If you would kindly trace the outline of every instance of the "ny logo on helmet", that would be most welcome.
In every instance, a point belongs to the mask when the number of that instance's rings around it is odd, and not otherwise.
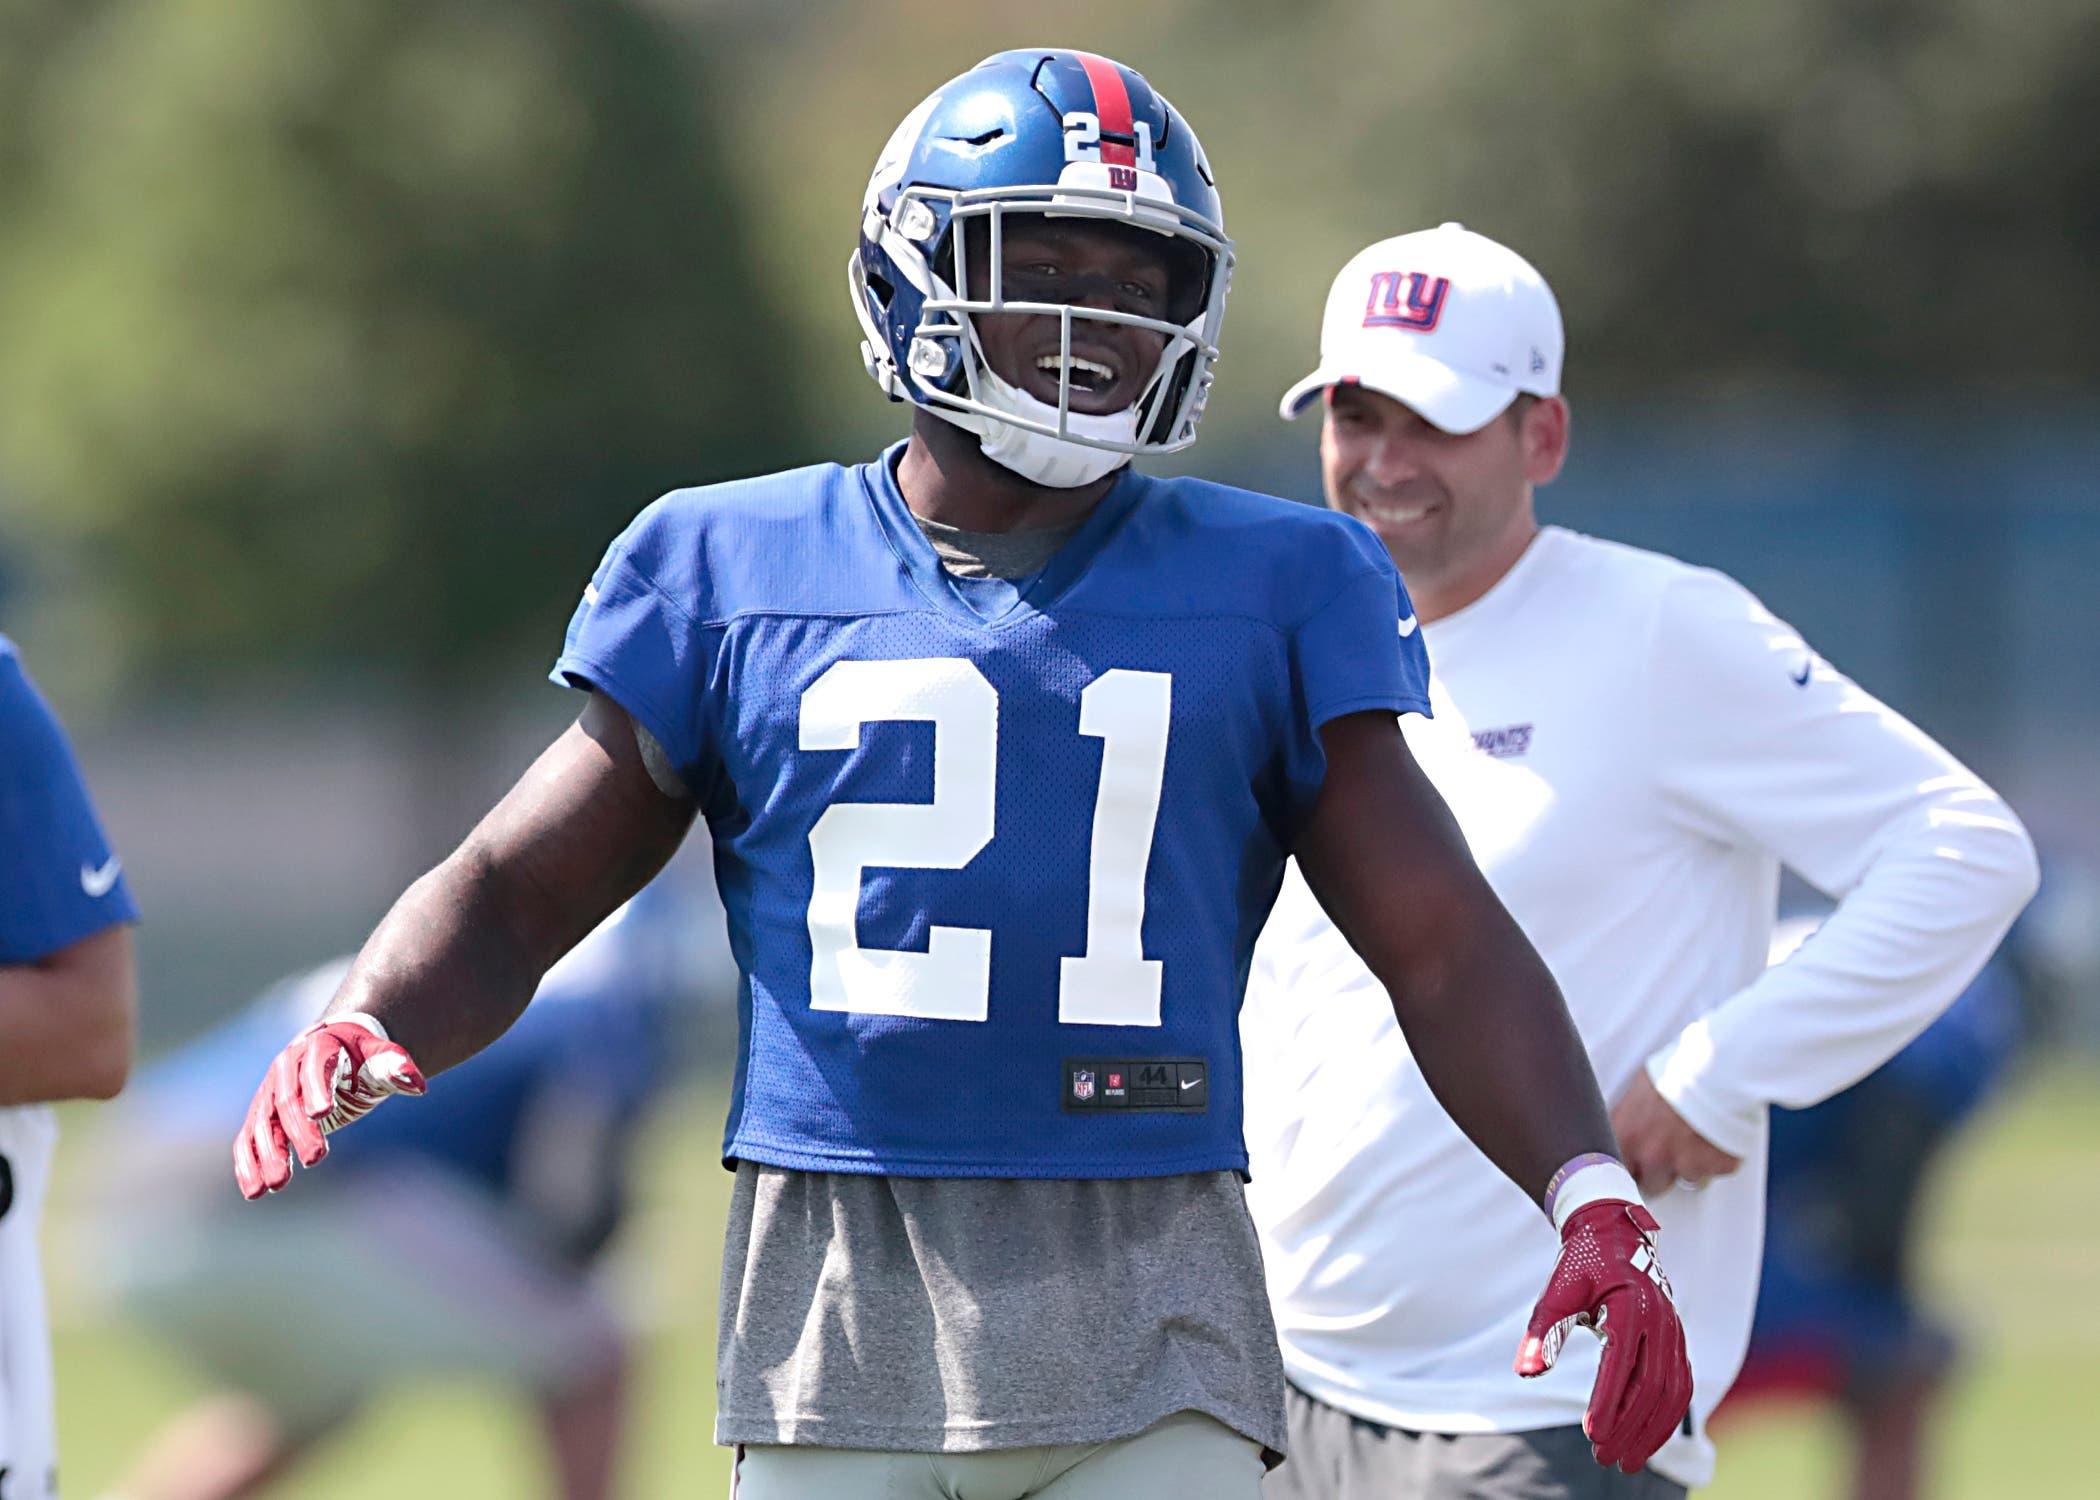
[[[1104,153],[1101,120],[1096,114],[1073,110],[1062,116],[1066,162],[1102,162],[1106,163],[1111,189],[1133,192],[1137,187],[1137,171],[1157,172],[1150,122],[1143,120],[1131,121],[1131,138],[1121,141],[1111,138]]]
[[[1434,330],[1439,323],[1449,289],[1449,279],[1441,276],[1432,280],[1423,272],[1379,272],[1372,276],[1363,323],[1364,327],[1398,327],[1425,333]]]

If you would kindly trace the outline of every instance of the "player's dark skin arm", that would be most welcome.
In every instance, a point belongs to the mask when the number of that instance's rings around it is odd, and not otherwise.
[[[549,967],[664,867],[691,825],[697,804],[665,797],[650,777],[637,747],[631,719],[611,700],[595,693],[581,716],[536,762],[449,858],[409,887],[368,940],[328,1009],[331,1015],[355,1009],[376,1017],[428,1075],[457,1064],[496,1040],[524,1010]]]
[[[1574,1156],[1588,1152],[1618,1154],[1607,1109],[1561,994],[1546,967],[1478,870],[1454,819],[1409,750],[1393,715],[1361,712],[1332,720],[1321,733],[1328,760],[1327,778],[1294,851],[1306,881],[1340,931],[1388,991],[1409,1046],[1437,1100],[1474,1143],[1536,1202],[1541,1199],[1552,1174]]]

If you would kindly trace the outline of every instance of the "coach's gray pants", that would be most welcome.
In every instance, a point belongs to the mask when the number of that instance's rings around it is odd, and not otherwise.
[[[1597,1464],[1581,1428],[1572,1426],[1517,1433],[1448,1435],[1389,1428],[1335,1409],[1292,1387],[1287,1392],[1289,1458],[1265,1482],[1262,1500],[1684,1500],[1685,1488],[1646,1470],[1632,1476]]]

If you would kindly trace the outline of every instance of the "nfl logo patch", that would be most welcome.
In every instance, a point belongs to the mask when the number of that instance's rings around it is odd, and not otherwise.
[[[1074,1070],[1072,1077],[1072,1093],[1075,1100],[1084,1102],[1091,1099],[1095,1093],[1094,1074],[1089,1070]]]

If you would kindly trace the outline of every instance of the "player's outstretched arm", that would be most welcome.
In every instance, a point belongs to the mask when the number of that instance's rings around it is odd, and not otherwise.
[[[422,1093],[424,1076],[455,1065],[498,1038],[525,1008],[549,966],[664,867],[692,822],[696,804],[667,797],[648,774],[629,718],[613,701],[595,693],[582,716],[548,749],[450,857],[407,889],[365,945],[321,1021],[294,1038],[265,1077],[234,1147],[236,1180],[251,1199],[285,1186],[295,1159],[310,1167],[326,1156],[325,1134],[358,1118],[392,1092]]]
[[[1562,1249],[1517,1355],[1517,1373],[1534,1377],[1552,1366],[1572,1328],[1585,1325],[1602,1333],[1606,1346],[1583,1425],[1599,1462],[1634,1472],[1676,1431],[1693,1394],[1684,1334],[1656,1254],[1654,1221],[1616,1156],[1613,1133],[1589,1060],[1549,971],[1481,875],[1454,820],[1410,753],[1396,721],[1386,713],[1363,713],[1332,720],[1321,732],[1328,761],[1326,780],[1295,850],[1308,885],[1388,993],[1423,1077],[1447,1112],[1498,1167],[1552,1214]]]

